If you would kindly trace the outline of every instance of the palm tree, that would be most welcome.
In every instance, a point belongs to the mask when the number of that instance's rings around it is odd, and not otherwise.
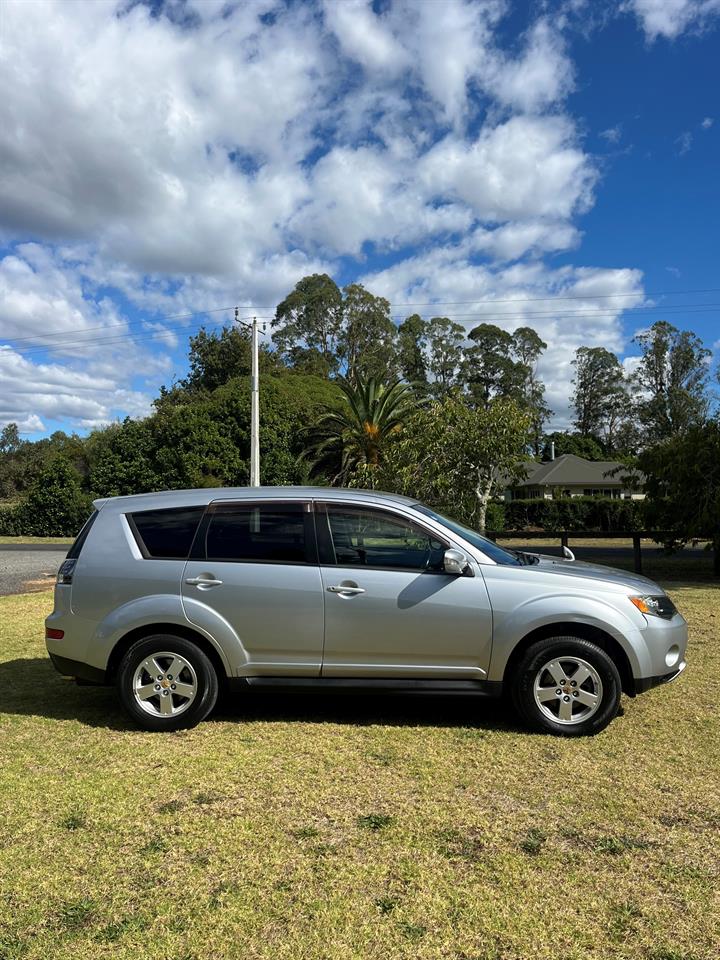
[[[310,433],[309,442],[301,457],[310,463],[312,474],[324,473],[332,475],[332,483],[344,483],[359,465],[375,466],[380,462],[383,447],[390,435],[397,431],[420,404],[408,385],[398,380],[385,385],[375,378],[358,378],[353,386],[346,381],[339,383],[344,395],[341,409],[327,409]]]

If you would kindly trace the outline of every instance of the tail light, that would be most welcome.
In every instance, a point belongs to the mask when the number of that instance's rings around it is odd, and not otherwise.
[[[74,568],[76,564],[76,559],[66,559],[61,565],[58,572],[56,582],[59,584],[71,584]]]
[[[53,628],[45,627],[45,635],[47,639],[51,639],[60,640],[64,638],[64,630]]]

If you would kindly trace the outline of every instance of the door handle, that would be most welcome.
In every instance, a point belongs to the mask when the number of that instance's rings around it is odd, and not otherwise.
[[[194,577],[185,579],[185,583],[189,585],[194,585],[200,587],[208,587],[220,585],[224,582],[221,580],[210,577]]]
[[[339,585],[327,586],[327,591],[330,592],[342,595],[356,595],[366,593],[365,589],[357,586],[353,586],[339,584]]]

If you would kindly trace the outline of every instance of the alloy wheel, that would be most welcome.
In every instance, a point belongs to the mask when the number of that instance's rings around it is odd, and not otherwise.
[[[599,674],[593,665],[586,660],[575,656],[560,656],[546,662],[536,673],[533,685],[533,693],[536,705],[545,716],[556,723],[571,725],[582,723],[594,715],[600,707],[603,697],[603,685]]]

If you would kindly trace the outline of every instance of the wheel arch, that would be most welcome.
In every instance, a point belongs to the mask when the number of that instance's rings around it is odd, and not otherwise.
[[[560,621],[543,625],[525,635],[516,645],[506,663],[503,675],[503,687],[507,686],[524,654],[534,642],[552,637],[569,636],[587,640],[594,643],[606,652],[616,665],[621,679],[623,692],[630,697],[635,697],[635,685],[631,665],[626,652],[621,645],[612,635],[593,625],[579,622],[564,622]]]
[[[142,625],[126,633],[117,641],[110,654],[106,669],[105,682],[111,685],[115,680],[120,663],[124,655],[136,641],[160,633],[174,634],[193,643],[205,653],[215,669],[219,684],[223,685],[228,679],[227,671],[220,655],[212,643],[203,635],[191,627],[170,622],[166,623],[161,622]]]

